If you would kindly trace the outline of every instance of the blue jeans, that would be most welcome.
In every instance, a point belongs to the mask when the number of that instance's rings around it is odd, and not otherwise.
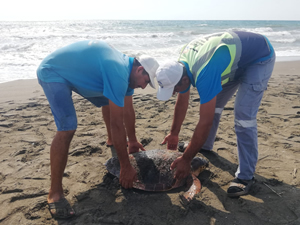
[[[210,131],[210,133],[202,149],[212,150],[220,120],[222,111],[229,100],[234,94],[237,91],[234,108],[235,124],[235,129],[237,137],[237,142],[239,165],[235,175],[238,178],[248,180],[253,178],[258,158],[257,124],[256,116],[265,90],[267,89],[267,85],[273,70],[275,62],[275,52],[272,58],[262,62],[258,62],[248,67],[239,74],[237,74],[238,79],[229,82],[223,86],[223,90],[217,95],[217,99],[213,125]]]
[[[77,130],[77,117],[72,98],[72,91],[77,91],[67,84],[56,82],[44,82],[38,79],[39,84],[41,85],[47,98],[50,105],[51,110],[54,117],[55,123],[58,131],[62,131]],[[103,96],[98,97],[83,97],[85,98],[96,106],[99,107],[104,106],[109,104],[109,100]]]

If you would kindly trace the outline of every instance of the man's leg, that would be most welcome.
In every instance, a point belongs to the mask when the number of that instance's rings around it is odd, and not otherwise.
[[[217,95],[217,98],[215,112],[213,123],[208,137],[205,143],[202,148],[202,149],[207,150],[212,150],[213,148],[214,143],[222,112],[225,106],[230,99],[234,94],[238,88],[239,86],[239,82],[237,81],[233,81],[226,84],[222,86],[223,90]]]
[[[255,182],[254,178],[255,168],[257,163],[258,157],[257,125],[256,117],[264,92],[267,88],[268,81],[272,73],[275,61],[275,54],[272,58],[263,62],[259,62],[247,68],[241,78],[241,83],[237,95],[235,103],[235,129],[237,137],[237,142],[239,165],[235,175],[236,178],[232,181],[227,191],[228,197],[237,197],[248,194],[252,186]]]
[[[257,125],[256,117],[264,92],[267,88],[268,82],[272,73],[275,61],[275,56],[266,61],[257,63],[249,67],[245,72],[241,78],[241,83],[237,95],[235,103],[235,127],[237,138],[239,165],[236,175],[237,178],[245,180],[250,180],[253,178],[258,157]]]
[[[70,144],[76,130],[77,126],[77,119],[75,110],[72,99],[72,92],[71,88],[67,85],[63,83],[47,83],[40,80],[39,81],[48,100],[57,128],[57,132],[52,142],[50,150],[51,178],[51,185],[47,199],[49,206],[50,211],[52,215],[56,218],[67,218],[75,214],[74,210],[71,207],[68,202],[64,198],[62,183],[63,175],[66,165],[68,157],[68,152]]]
[[[62,184],[63,175],[67,162],[70,143],[74,135],[75,131],[76,130],[72,130],[70,131],[57,131],[57,132],[52,142],[50,150],[50,154],[51,174],[51,185],[49,193],[47,200],[48,200],[48,203],[56,202],[63,198],[64,198],[64,196]]]
[[[102,116],[104,120],[106,126],[107,134],[106,146],[113,146],[111,132],[110,119],[110,115],[109,100],[104,96],[100,96],[98,97],[85,97],[85,98],[97,107],[102,107]],[[73,91],[77,92],[76,90]]]

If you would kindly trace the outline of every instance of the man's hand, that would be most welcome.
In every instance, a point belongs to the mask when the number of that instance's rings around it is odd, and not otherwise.
[[[164,139],[162,143],[160,144],[162,145],[167,143],[167,149],[173,150],[177,150],[178,142],[179,140],[178,135],[176,135],[168,134]]]
[[[128,166],[124,167],[121,166],[120,176],[119,181],[122,187],[124,187],[126,189],[131,188],[133,187],[133,183],[137,178],[137,173],[135,169],[129,164]]]
[[[174,161],[171,165],[171,170],[176,169],[175,175],[175,179],[181,180],[182,179],[188,176],[190,172],[191,165],[191,161],[186,159],[182,156],[180,157],[179,157],[175,160]]]
[[[139,149],[143,150],[141,151],[145,151],[145,150],[143,146],[140,142],[136,141],[128,141],[128,153],[131,154],[137,152],[139,152]]]

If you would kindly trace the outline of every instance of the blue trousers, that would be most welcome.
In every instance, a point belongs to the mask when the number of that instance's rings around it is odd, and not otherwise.
[[[54,117],[55,123],[58,131],[62,131],[75,130],[77,129],[77,118],[75,109],[72,98],[72,91],[78,92],[73,88],[65,83],[51,82],[43,82],[42,80],[38,79],[39,84],[41,85],[47,98],[50,105],[51,111]],[[85,98],[96,106],[99,107],[104,106],[109,104],[109,100],[104,96],[100,96],[98,97],[83,97]]]
[[[249,180],[253,178],[258,158],[257,122],[256,116],[265,90],[267,89],[267,85],[272,73],[275,62],[275,52],[272,58],[265,61],[259,62],[248,67],[237,75],[238,79],[231,81],[223,85],[223,89],[217,96],[216,106],[213,124],[208,137],[202,148],[208,150],[212,150],[222,112],[226,104],[233,95],[237,91],[234,108],[235,128],[237,138],[237,142],[239,165],[235,175],[237,178],[242,179]]]

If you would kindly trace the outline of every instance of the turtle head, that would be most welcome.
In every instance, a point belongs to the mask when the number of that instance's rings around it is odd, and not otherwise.
[[[193,173],[196,177],[197,176],[208,167],[209,163],[208,160],[205,159],[200,157],[194,157],[191,163],[191,169],[192,175]]]
[[[109,173],[113,174],[114,176],[119,177],[120,175],[120,166],[119,161],[117,157],[113,157],[109,159],[105,164],[106,167]]]

